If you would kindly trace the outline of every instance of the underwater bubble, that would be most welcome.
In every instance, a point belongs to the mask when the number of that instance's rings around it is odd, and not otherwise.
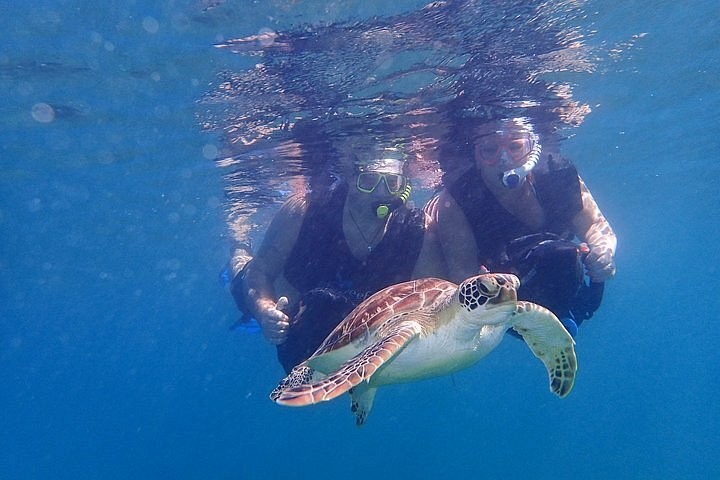
[[[41,123],[48,123],[52,122],[55,118],[55,112],[52,106],[46,103],[37,103],[32,107],[31,114],[34,120]]]
[[[142,21],[143,29],[149,33],[154,34],[158,32],[159,28],[159,22],[155,18],[151,16],[146,16]]]
[[[203,146],[202,151],[204,158],[211,160],[212,160],[216,159],[218,154],[218,150],[216,146],[212,144],[207,144]]]
[[[27,202],[28,211],[33,212],[37,212],[41,210],[42,210],[43,206],[42,201],[40,198],[34,198]]]

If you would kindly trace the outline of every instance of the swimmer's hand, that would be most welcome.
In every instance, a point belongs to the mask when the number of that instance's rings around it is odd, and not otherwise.
[[[261,326],[264,335],[269,342],[276,345],[284,343],[287,338],[290,320],[288,316],[281,311],[288,305],[288,299],[283,296],[275,302],[271,300],[261,300],[257,302],[257,319]]]
[[[611,251],[605,247],[599,246],[589,246],[590,250],[585,258],[584,262],[588,275],[593,282],[600,283],[610,279],[615,275],[616,269],[614,259]]]

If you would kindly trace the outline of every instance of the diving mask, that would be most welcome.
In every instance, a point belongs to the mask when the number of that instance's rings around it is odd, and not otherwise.
[[[490,166],[500,165],[501,168],[506,169],[501,175],[502,182],[505,187],[514,188],[522,184],[527,176],[537,165],[541,151],[541,146],[538,141],[537,134],[527,133],[520,136],[512,136],[502,129],[491,134],[482,136],[476,147],[476,155],[483,164]]]
[[[400,207],[407,201],[411,191],[411,186],[409,181],[404,173],[405,163],[401,160],[394,158],[382,158],[373,160],[361,165],[357,166],[356,179],[356,188],[361,192],[369,194],[375,192],[379,185],[384,182],[388,192],[393,196],[392,200],[376,203],[372,206],[373,210],[378,218],[385,218],[394,210]]]
[[[365,193],[373,193],[382,180],[384,182],[388,192],[395,195],[402,191],[406,182],[405,176],[401,174],[391,173],[384,173],[372,171],[368,172],[362,172],[357,175],[356,184],[358,190]]]
[[[500,131],[490,135],[485,135],[481,138],[476,147],[476,154],[481,161],[487,165],[495,165],[499,164],[505,168],[522,165],[532,152],[534,142],[529,136],[525,135],[521,137],[512,138],[504,132]]]

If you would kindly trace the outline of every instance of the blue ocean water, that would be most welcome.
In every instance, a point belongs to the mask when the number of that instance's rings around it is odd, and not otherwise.
[[[59,0],[1,5],[0,104],[0,428],[0,478],[307,478],[354,477],[445,478],[718,478],[720,445],[717,366],[720,343],[714,329],[720,309],[717,279],[720,229],[717,151],[720,102],[720,9],[716,2],[586,2],[581,27],[596,32],[588,42],[608,50],[641,34],[634,47],[604,61],[593,73],[568,73],[576,97],[594,110],[564,145],[619,235],[618,276],[609,284],[602,309],[581,328],[577,341],[579,375],[571,396],[560,401],[548,392],[545,371],[519,342],[505,342],[479,365],[453,376],[381,390],[367,425],[357,429],[344,399],[304,409],[282,408],[266,399],[282,373],[271,346],[259,336],[228,331],[238,312],[217,276],[230,255],[223,172],[211,159],[220,144],[216,134],[201,129],[202,97],[216,85],[218,72],[245,69],[256,61],[212,46],[270,28],[281,32],[305,25],[396,15],[420,8],[425,2],[363,2],[217,1],[90,2]]]

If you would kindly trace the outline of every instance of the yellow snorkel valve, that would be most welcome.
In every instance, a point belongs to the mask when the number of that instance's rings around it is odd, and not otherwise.
[[[389,206],[385,204],[383,204],[376,207],[376,216],[381,219],[384,219],[390,212]]]
[[[380,204],[376,206],[375,212],[377,217],[381,219],[385,218],[394,210],[400,207],[406,203],[410,196],[412,188],[408,180],[405,187],[396,197],[390,204]]]

